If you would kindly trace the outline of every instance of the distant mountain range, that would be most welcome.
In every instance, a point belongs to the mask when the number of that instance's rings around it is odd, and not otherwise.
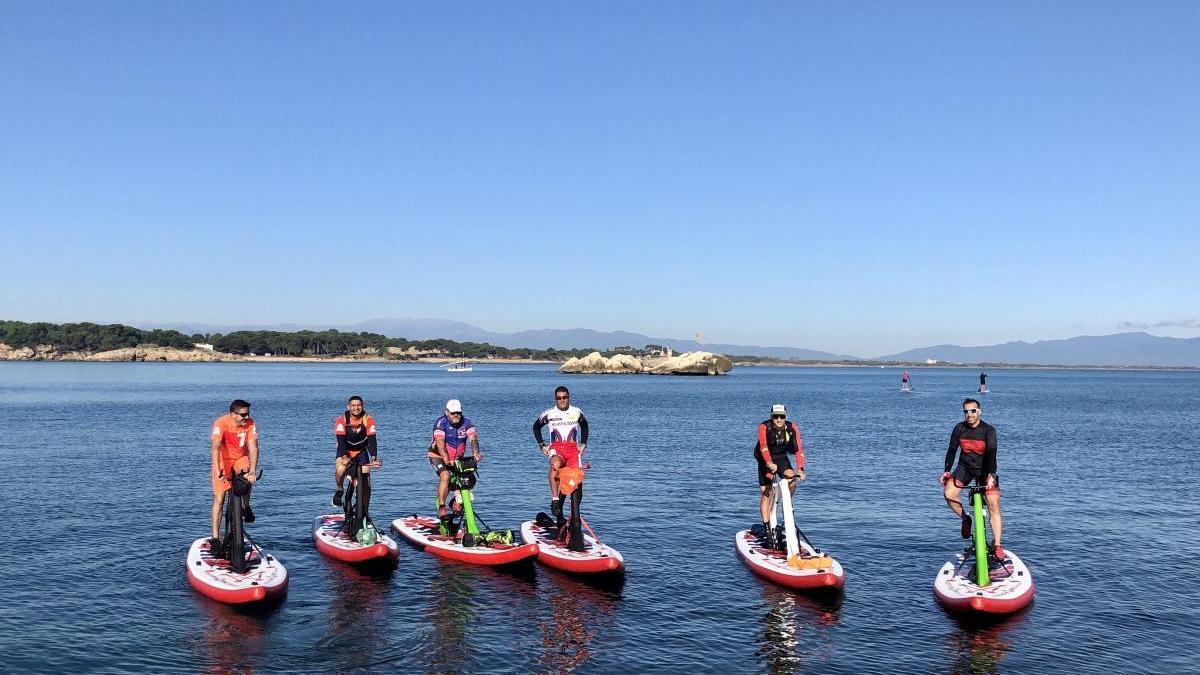
[[[1131,332],[1102,336],[1083,336],[1064,339],[1029,342],[1019,341],[989,346],[969,347],[948,344],[921,348],[879,357],[879,360],[898,361],[922,361],[929,359],[962,363],[1011,363],[1079,366],[1129,366],[1200,367],[1200,338],[1175,338],[1154,336],[1144,332]]]
[[[795,347],[739,345],[655,337],[623,331],[606,332],[587,329],[548,329],[503,333],[492,332],[463,322],[440,319],[405,319],[374,319],[351,325],[314,324],[246,325],[226,326],[174,323],[141,326],[145,328],[171,328],[189,334],[227,333],[238,330],[270,330],[285,331],[335,329],[344,331],[369,332],[415,340],[442,338],[463,342],[483,342],[510,348],[605,349],[622,346],[640,347],[653,343],[681,351],[702,349],[723,354],[806,360],[860,360],[860,357]],[[877,357],[870,360],[918,362],[933,359],[944,362],[1061,365],[1191,367],[1200,367],[1200,338],[1181,339],[1155,336],[1144,332],[1099,336],[1086,336],[1029,343],[1020,341],[988,346],[968,347],[948,344],[925,347]]]

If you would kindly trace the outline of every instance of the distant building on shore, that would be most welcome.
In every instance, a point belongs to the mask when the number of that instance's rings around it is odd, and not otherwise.
[[[193,347],[197,349],[211,352],[215,350],[214,345],[206,343],[194,343]]]

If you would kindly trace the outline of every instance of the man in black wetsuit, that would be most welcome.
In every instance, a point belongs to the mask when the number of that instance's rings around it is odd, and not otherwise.
[[[800,481],[806,480],[804,446],[803,441],[797,426],[787,419],[787,410],[784,404],[773,404],[769,418],[758,425],[754,454],[758,467],[758,476],[760,488],[760,512],[765,538],[768,544],[775,546],[774,533],[770,531],[769,524],[771,505],[771,493],[776,472],[788,481],[788,487],[791,494],[795,494],[797,477]],[[792,457],[796,458],[793,468]]]
[[[970,538],[972,531],[972,519],[966,513],[959,499],[960,491],[974,480],[976,485],[985,486],[985,495],[993,538],[992,554],[1001,561],[1005,558],[1001,545],[1002,521],[1000,509],[1000,493],[997,472],[997,440],[995,428],[982,420],[979,401],[968,397],[963,402],[964,421],[957,424],[953,430],[945,457],[944,468],[940,481],[944,487],[944,497],[952,511],[961,518],[961,536],[965,539]],[[962,449],[957,466],[951,470],[958,449]]]
[[[978,380],[980,380],[979,387],[979,392],[985,392],[987,389],[987,374],[982,372],[981,373]]]

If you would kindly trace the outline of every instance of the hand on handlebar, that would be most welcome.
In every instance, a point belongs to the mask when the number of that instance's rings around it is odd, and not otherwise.
[[[382,461],[377,458],[371,460],[370,464],[371,468],[382,468]]]
[[[539,448],[545,457],[550,455],[550,447],[544,444],[539,444]]]
[[[988,474],[985,483],[985,489],[991,490],[996,488],[996,478],[994,474]]]

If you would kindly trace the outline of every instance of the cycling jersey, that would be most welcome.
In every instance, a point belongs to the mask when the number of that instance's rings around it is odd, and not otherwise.
[[[221,444],[219,448],[220,458],[231,462],[248,454],[248,441],[257,439],[256,424],[252,418],[246,417],[244,425],[239,426],[231,413],[220,417],[214,422],[211,433],[212,438],[221,438]]]
[[[574,447],[580,444],[586,444],[588,435],[588,423],[581,410],[574,406],[569,406],[566,410],[562,410],[555,406],[546,410],[538,417],[533,426],[533,433],[539,445],[545,445],[542,433],[543,428],[549,426],[550,430],[550,445],[553,450],[559,447]]]
[[[445,441],[445,448],[448,459],[452,462],[464,456],[467,449],[468,440],[476,438],[476,430],[471,420],[465,416],[461,417],[460,423],[457,427],[453,425],[447,416],[444,414],[435,421],[432,434],[433,442],[428,453],[430,457],[437,457],[436,446],[436,441],[440,439]]]

